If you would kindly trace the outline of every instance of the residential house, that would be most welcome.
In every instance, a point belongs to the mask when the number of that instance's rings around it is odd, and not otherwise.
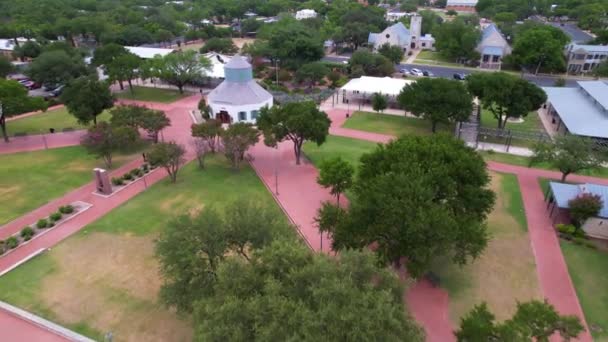
[[[608,57],[608,45],[583,45],[575,43],[571,43],[566,46],[567,70],[568,73],[578,74],[581,73],[583,74],[591,72],[601,63],[605,61]]]
[[[480,67],[486,69],[492,69],[499,70],[501,69],[502,61],[505,56],[510,54],[512,50],[507,41],[497,27],[493,24],[489,24],[482,30],[482,37],[476,49],[480,54]]]
[[[447,0],[446,6],[446,10],[453,10],[459,12],[474,12],[476,11],[475,7],[478,1],[479,0]]]
[[[577,87],[542,87],[547,95],[547,102],[546,106],[547,114],[551,120],[554,129],[557,133],[564,134],[572,134],[602,140],[608,139],[608,83],[603,81],[577,81]]]
[[[11,38],[10,39],[6,39],[2,38],[4,39],[0,39],[0,55],[2,55],[6,57],[10,60],[14,59],[13,56],[13,52],[16,47],[15,40]],[[29,40],[26,38],[20,37],[16,39],[19,44],[23,44],[27,42]]]
[[[372,46],[374,50],[376,50],[386,43],[395,46],[399,46],[406,54],[410,54],[412,50],[419,49],[433,49],[435,40],[430,34],[421,37],[421,31],[422,17],[417,15],[411,17],[410,25],[410,29],[406,28],[402,21],[388,27],[380,33],[370,33],[368,39],[368,44]]]

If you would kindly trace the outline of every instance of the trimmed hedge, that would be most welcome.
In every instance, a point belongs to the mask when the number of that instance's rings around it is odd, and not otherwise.
[[[111,180],[112,184],[116,186],[119,186],[124,184],[124,182],[122,178],[118,178],[114,177]]]
[[[7,248],[12,249],[16,248],[19,244],[19,240],[14,236],[12,236],[8,238],[7,239],[5,242]]]
[[[23,228],[20,233],[20,234],[24,241],[29,241],[35,234],[35,232],[30,226]]]
[[[36,224],[37,228],[42,229],[47,227],[48,225],[48,223],[46,219],[39,219]]]
[[[55,222],[61,219],[62,217],[62,213],[58,211],[59,212],[52,213],[49,217],[50,220]]]
[[[74,208],[73,206],[68,204],[68,205],[63,206],[59,207],[59,212],[63,213],[64,214],[70,214],[74,212]]]

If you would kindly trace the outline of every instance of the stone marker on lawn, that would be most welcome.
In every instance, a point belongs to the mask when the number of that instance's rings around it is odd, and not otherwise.
[[[96,191],[99,193],[106,195],[110,195],[112,192],[112,187],[106,170],[101,168],[95,168],[94,171],[95,180],[96,184]]]

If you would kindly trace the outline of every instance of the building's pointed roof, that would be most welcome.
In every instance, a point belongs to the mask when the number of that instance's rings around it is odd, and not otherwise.
[[[247,61],[243,56],[239,55],[235,55],[225,66],[226,69],[248,69],[252,68],[251,64],[247,62]]]

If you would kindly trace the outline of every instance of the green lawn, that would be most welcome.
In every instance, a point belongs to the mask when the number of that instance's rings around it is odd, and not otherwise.
[[[419,53],[414,61],[415,64],[419,64],[436,65],[454,67],[462,67],[462,65],[446,58],[441,56],[439,52],[424,50]]]
[[[443,258],[436,260],[432,270],[440,277],[442,287],[448,291],[450,299],[450,317],[455,325],[459,324],[459,319],[477,304],[486,301],[499,320],[503,320],[511,316],[516,308],[517,301],[526,301],[534,298],[538,299],[542,297],[538,283],[534,256],[529,241],[522,198],[519,189],[519,185],[516,175],[492,173],[492,182],[491,186],[497,196],[496,203],[494,209],[488,218],[488,231],[490,235],[490,240],[483,254],[477,259],[462,267],[457,266],[450,260]]]
[[[326,141],[323,145],[319,146],[311,142],[306,142],[303,147],[303,152],[315,165],[319,165],[323,160],[338,157],[338,156],[351,163],[353,166],[358,167],[360,157],[365,153],[373,151],[377,145],[376,143],[343,137],[335,136],[328,136]]]
[[[126,86],[124,91],[115,93],[115,97],[122,99],[128,99],[133,100],[154,102],[171,103],[190,95],[189,93],[185,92],[181,95],[177,90],[171,89],[159,88],[136,86],[133,87],[133,93],[129,92],[128,86]]]
[[[103,161],[96,159],[80,146],[76,146],[38,151],[0,155],[0,213],[0,226],[80,186],[92,181],[92,169],[96,167],[104,167]],[[115,168],[134,158],[133,155],[124,154],[115,156],[114,161]]]
[[[158,302],[158,293],[161,283],[158,263],[154,255],[154,241],[158,232],[173,217],[180,214],[197,212],[211,205],[221,210],[226,204],[240,198],[245,198],[268,205],[276,211],[278,215],[283,215],[272,197],[251,168],[247,164],[238,172],[233,171],[222,154],[206,158],[206,170],[200,170],[194,161],[179,171],[177,184],[172,184],[167,178],[153,185],[147,190],[62,242],[49,251],[0,278],[0,299],[36,313],[98,340],[102,340],[105,332],[112,331],[117,341],[192,341],[192,329],[189,317],[179,317]],[[290,228],[280,234],[295,239],[296,235]]]
[[[366,112],[356,112],[344,123],[343,127],[353,129],[396,136],[411,135],[427,135],[431,134],[431,125],[428,121],[416,118],[406,117],[403,115],[395,115],[381,114]],[[452,132],[450,127],[439,125],[437,129],[440,132]]]
[[[521,123],[507,122],[505,129],[515,131],[538,132],[546,132],[537,112],[532,110],[524,119],[524,122]],[[489,128],[497,128],[497,119],[495,119],[492,113],[488,110],[483,109],[481,113],[481,126]],[[532,148],[539,141],[533,140],[513,138],[511,142],[512,146],[520,146]],[[485,137],[480,134],[480,141],[493,143],[506,144],[506,138]]]
[[[505,153],[494,152],[486,151],[478,151],[483,156],[485,160],[492,161],[521,166],[528,167],[530,158],[528,157],[513,155]],[[578,173],[577,174],[581,175],[598,177],[603,178],[608,178],[608,168],[603,167],[598,169],[592,170],[585,170]],[[557,171],[559,171],[552,167],[547,163],[536,163],[531,167],[542,169]]]
[[[606,289],[608,285],[608,253],[598,250],[594,250],[584,246],[576,245],[572,243],[561,241],[560,243],[566,262],[587,322],[589,326],[594,339],[598,341],[608,341],[608,293]]]
[[[55,128],[56,131],[59,132],[66,128],[79,129],[84,129],[88,127],[79,124],[74,116],[69,113],[65,107],[53,110],[27,117],[9,121],[7,123],[7,128],[9,135],[13,135],[16,133],[26,133],[29,135],[45,133],[49,133],[49,128]],[[105,121],[109,120],[111,116],[109,112],[106,111],[99,116],[98,117],[97,121]]]

